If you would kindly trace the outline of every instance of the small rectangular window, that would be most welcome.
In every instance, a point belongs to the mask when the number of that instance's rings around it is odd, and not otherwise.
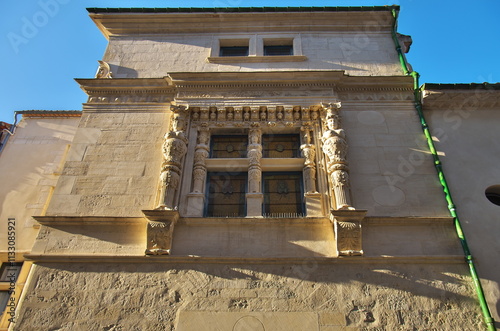
[[[4,312],[9,300],[10,296],[9,291],[0,291],[0,316],[1,316],[3,312]]]
[[[219,136],[215,135],[211,137],[211,147],[210,158],[246,158],[247,151],[248,137],[241,135],[229,135]]]
[[[244,217],[246,213],[245,206],[245,196],[247,184],[247,173],[213,173],[209,172],[207,175],[207,201],[206,216],[211,217]]]
[[[20,273],[22,266],[22,262],[17,262],[15,263],[2,263],[2,265],[0,269],[0,281],[3,282],[15,282],[17,279]]]
[[[263,135],[262,142],[263,140],[263,157],[268,158],[295,158],[300,157],[299,149],[300,143],[300,138],[298,134],[286,134],[282,135],[276,134],[270,135]]]
[[[248,56],[249,54],[249,47],[247,46],[221,46],[220,49],[219,55],[220,57],[241,56]]]
[[[270,45],[268,46],[264,46],[264,55],[267,56],[282,56],[293,55],[293,45]]]
[[[282,173],[263,173],[264,213],[264,217],[300,217],[304,215],[304,213],[302,179],[302,172],[284,172]]]

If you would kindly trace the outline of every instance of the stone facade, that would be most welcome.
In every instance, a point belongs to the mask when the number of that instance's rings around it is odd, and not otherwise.
[[[62,330],[397,330],[402,329],[477,330],[482,325],[481,314],[442,193],[414,106],[413,79],[402,74],[392,35],[394,19],[390,7],[354,8],[350,10],[318,8],[284,11],[178,11],[160,10],[156,12],[98,9],[89,9],[90,15],[110,42],[94,79],[76,79],[89,96],[46,212],[33,215],[41,227],[26,260],[34,261],[13,330],[57,329]],[[276,45],[288,54],[266,55]],[[222,56],[224,48],[246,55]]]

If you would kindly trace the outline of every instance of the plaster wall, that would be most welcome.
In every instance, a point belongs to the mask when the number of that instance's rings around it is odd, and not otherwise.
[[[452,195],[470,248],[494,319],[500,320],[500,265],[492,262],[498,260],[500,224],[498,218],[500,207],[491,203],[485,196],[485,190],[491,186],[500,184],[500,170],[498,166],[500,151],[500,133],[498,129],[498,122],[500,118],[500,109],[481,109],[477,107],[466,107],[469,103],[460,106],[443,109],[426,108],[426,117],[434,137],[435,142]],[[473,95],[472,101],[476,100],[477,96]],[[485,96],[479,94],[480,98]]]
[[[15,218],[15,238],[16,250],[26,252],[30,251],[38,231],[36,223],[31,216],[44,214],[49,200],[61,171],[71,142],[75,133],[79,118],[75,117],[59,118],[23,118],[18,124],[14,135],[10,136],[8,141],[0,157],[0,216],[0,254],[7,253],[7,223],[9,218]]]
[[[345,70],[346,74],[354,76],[382,76],[401,75],[400,65],[390,33],[361,32],[357,33],[323,33],[274,34],[257,33],[257,40],[268,37],[297,38],[302,54],[308,59],[304,61],[290,62],[264,62],[252,63],[235,61],[230,63],[208,63],[207,58],[218,54],[211,55],[212,49],[219,38],[230,38],[239,39],[252,37],[256,34],[173,34],[166,36],[151,35],[147,36],[139,36],[110,37],[109,44],[104,56],[103,60],[109,63],[115,78],[150,78],[162,77],[172,72],[221,72],[244,71],[268,71]]]
[[[164,135],[168,129],[167,113],[159,112],[116,112],[84,113],[77,131],[61,176],[46,215],[74,216],[78,215],[95,216],[122,216],[133,217],[142,216],[141,210],[154,208],[162,155],[161,150]]]
[[[314,330],[322,331],[343,330],[394,330],[403,329],[478,330],[482,328],[480,311],[473,298],[473,292],[466,268],[463,264],[422,264],[318,263],[314,259],[295,264],[278,263],[273,265],[253,263],[242,264],[194,263],[38,263],[32,271],[25,298],[18,310],[19,322],[15,324],[14,330],[100,330],[104,329],[149,330]]]
[[[353,204],[356,208],[368,210],[367,216],[409,216],[444,217],[449,215],[433,162],[414,107],[412,102],[396,104],[379,102],[375,105],[371,104],[355,104],[349,100],[343,103],[342,112],[343,126],[345,130],[349,146],[348,156]]]

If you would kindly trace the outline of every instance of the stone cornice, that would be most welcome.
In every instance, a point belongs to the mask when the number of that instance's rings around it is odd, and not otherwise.
[[[393,18],[389,7],[385,10],[371,10],[368,6],[363,11],[305,11],[289,12],[285,11],[263,12],[118,12],[92,11],[89,15],[106,38],[123,35],[143,34],[210,33],[263,32],[307,32],[328,31],[343,32],[348,31],[370,33],[374,31],[388,33],[392,30]]]
[[[343,91],[413,91],[413,82],[410,76],[346,76],[344,71],[288,71],[270,72],[256,71],[254,72],[181,72],[169,74],[166,78],[170,83],[180,89],[235,89],[262,88],[266,89],[273,88],[292,88],[309,86],[312,87],[329,87],[336,86],[336,90]]]
[[[175,93],[175,87],[171,85],[163,78],[135,78],[131,79],[127,78],[112,78],[110,79],[74,79],[79,83],[81,88],[89,97],[87,103],[84,104],[84,110],[88,110],[85,106],[90,104],[95,105],[101,105],[134,104],[148,104],[155,105],[168,103],[172,101]]]
[[[455,88],[451,89],[425,89],[423,92],[423,110],[462,110],[473,111],[483,109],[500,109],[500,89],[489,89],[481,87],[475,88],[466,87],[468,88],[460,89]]]

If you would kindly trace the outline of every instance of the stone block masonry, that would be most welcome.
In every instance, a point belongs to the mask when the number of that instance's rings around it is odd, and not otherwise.
[[[291,264],[278,262],[274,264],[244,263],[128,263],[36,263],[15,330],[100,330],[104,329],[143,330],[243,330],[249,327],[253,330],[415,330],[433,329],[440,330],[481,330],[481,313],[475,302],[465,266],[460,264],[385,264],[320,262],[305,259],[303,263]]]

